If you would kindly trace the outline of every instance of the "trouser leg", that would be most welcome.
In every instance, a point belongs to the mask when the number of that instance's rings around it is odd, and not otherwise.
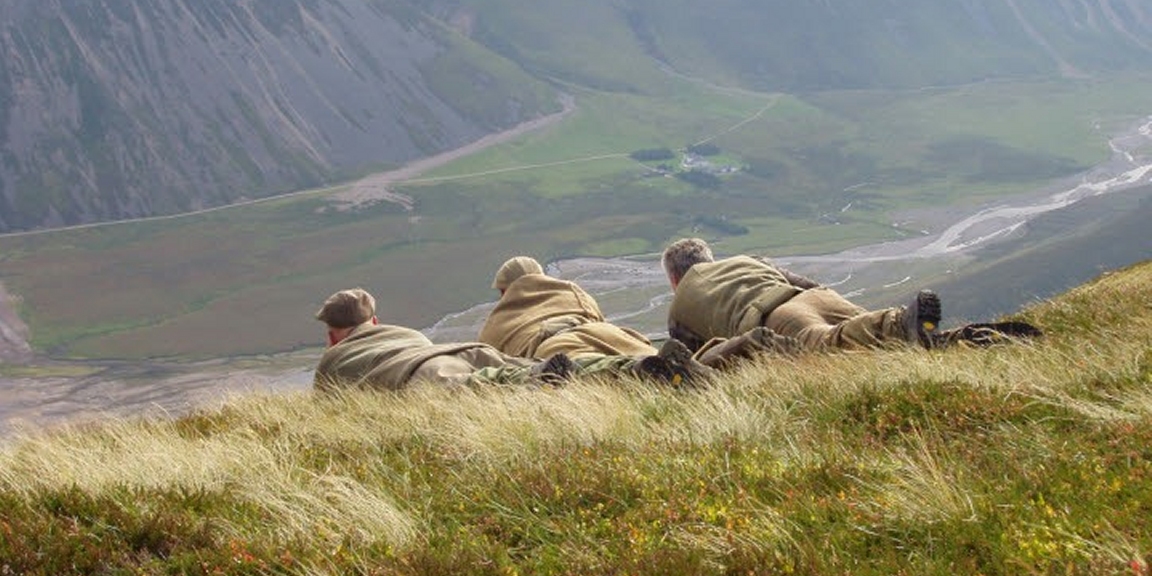
[[[517,358],[511,358],[511,362],[503,364],[493,363],[487,366],[475,369],[461,382],[472,384],[517,384],[538,382],[531,373],[536,361]],[[584,355],[570,360],[576,365],[575,376],[590,376],[614,378],[631,373],[639,360],[635,357],[612,355]]]
[[[593,322],[560,332],[543,340],[535,350],[535,357],[546,358],[557,353],[565,353],[573,358],[584,355],[612,355],[635,356],[656,355],[657,351],[641,333],[603,322]]]
[[[878,347],[893,339],[903,342],[898,308],[870,311],[852,303],[833,290],[826,288],[817,288],[804,291],[770,313],[763,324],[780,335],[796,337],[806,349],[819,349],[830,348],[853,349]]]
[[[528,382],[533,361],[504,355],[493,349],[481,347],[461,351],[452,355],[436,356],[423,363],[413,374],[412,380],[423,380],[453,384],[515,384]]]
[[[735,361],[748,359],[767,354],[790,356],[803,351],[805,347],[796,338],[778,334],[762,325],[733,338],[714,338],[702,346],[694,356],[697,361],[711,368],[724,369],[732,366]]]
[[[579,376],[606,376],[615,377],[633,373],[634,368],[639,360],[634,356],[611,355],[582,355],[572,359],[579,368],[578,372]]]

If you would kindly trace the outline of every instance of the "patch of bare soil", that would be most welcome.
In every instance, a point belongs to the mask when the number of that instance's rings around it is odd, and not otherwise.
[[[15,312],[15,302],[14,297],[8,294],[4,288],[3,284],[0,284],[0,361],[18,363],[26,362],[32,358],[32,351],[28,342],[29,331],[26,325]]]

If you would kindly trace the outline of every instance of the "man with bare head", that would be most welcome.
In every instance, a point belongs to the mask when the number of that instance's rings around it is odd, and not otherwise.
[[[833,290],[758,258],[737,256],[716,260],[707,242],[698,238],[684,238],[668,246],[663,254],[662,263],[674,293],[668,321],[670,335],[696,350],[712,338],[731,338],[749,334],[768,339],[792,338],[805,350],[877,348],[897,344],[911,344],[928,348],[933,346],[933,335],[940,321],[940,302],[936,294],[928,290],[919,291],[908,305],[869,311],[851,302]]]
[[[573,358],[591,355],[653,355],[657,353],[648,338],[636,331],[607,322],[594,297],[574,282],[546,275],[538,262],[531,257],[517,256],[506,261],[495,274],[493,286],[502,296],[487,318],[479,334],[479,341],[489,344],[505,353],[523,357],[543,357],[562,351]]]
[[[505,353],[528,358],[542,358],[563,353],[582,367],[581,373],[607,372],[661,380],[692,379],[705,375],[709,369],[694,361],[690,351],[679,341],[669,340],[658,351],[647,337],[632,329],[612,324],[606,320],[594,297],[574,282],[546,275],[540,263],[527,255],[509,258],[497,271],[492,286],[502,295],[482,327],[478,339]]]

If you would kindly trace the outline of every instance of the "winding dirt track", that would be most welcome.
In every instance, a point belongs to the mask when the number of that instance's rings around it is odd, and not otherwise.
[[[332,198],[353,206],[368,202],[387,201],[399,204],[409,211],[413,209],[412,198],[392,191],[389,187],[399,182],[412,180],[421,173],[475,153],[491,146],[509,141],[522,135],[554,124],[575,110],[574,98],[564,94],[560,99],[562,111],[523,123],[505,131],[485,136],[462,147],[429,157],[417,160],[395,170],[373,174],[354,183],[349,190],[336,193]]]

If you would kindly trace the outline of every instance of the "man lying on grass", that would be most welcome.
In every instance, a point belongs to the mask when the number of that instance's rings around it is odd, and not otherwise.
[[[802,350],[867,349],[906,345],[928,348],[964,343],[983,345],[998,341],[998,337],[1034,337],[1039,335],[1039,329],[1020,322],[972,325],[940,333],[941,305],[939,297],[930,290],[920,290],[907,305],[874,310],[868,310],[850,301],[831,288],[777,266],[765,259],[741,255],[716,260],[706,241],[699,238],[684,238],[668,246],[662,255],[662,263],[674,293],[668,316],[669,336],[683,341],[692,350],[705,348],[717,338],[752,338],[772,342],[781,338],[794,340]]]
[[[711,369],[697,362],[684,344],[674,339],[667,340],[658,351],[647,337],[634,330],[616,325],[607,321],[594,297],[574,282],[546,275],[538,260],[528,256],[516,256],[506,261],[496,272],[492,287],[500,292],[500,298],[479,332],[478,339],[504,353],[527,358],[541,358],[563,353],[579,365],[582,372],[603,372],[634,375],[640,378],[675,383],[705,378]]]

